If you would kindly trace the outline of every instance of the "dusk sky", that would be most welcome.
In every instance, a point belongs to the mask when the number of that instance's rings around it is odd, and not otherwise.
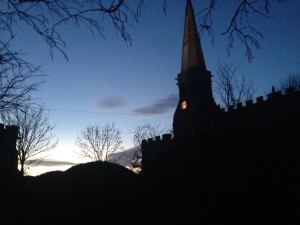
[[[15,49],[20,49],[27,53],[26,58],[35,64],[41,65],[46,83],[34,95],[39,103],[43,103],[49,116],[50,123],[55,125],[54,133],[59,140],[57,147],[49,153],[47,164],[29,170],[30,174],[35,175],[52,170],[64,170],[72,165],[60,166],[59,162],[87,162],[75,153],[76,147],[74,143],[76,137],[85,126],[92,124],[104,125],[113,122],[121,130],[125,148],[133,148],[133,131],[135,127],[144,123],[158,124],[162,127],[171,128],[174,113],[178,97],[178,91],[175,79],[181,68],[181,58],[185,5],[186,0],[169,0],[166,17],[163,12],[162,0],[145,1],[140,21],[129,30],[133,40],[132,46],[127,46],[106,18],[103,22],[104,30],[104,39],[97,34],[93,37],[91,33],[83,27],[75,27],[69,26],[61,27],[61,33],[67,45],[65,50],[69,58],[68,62],[59,52],[55,52],[53,60],[51,58],[48,46],[34,33],[20,24]],[[272,85],[278,85],[280,80],[290,73],[300,73],[300,0],[289,0],[287,4],[279,4],[274,0],[270,9],[270,15],[275,18],[266,19],[254,14],[252,18],[254,26],[263,33],[264,38],[260,42],[261,48],[257,50],[253,49],[254,59],[249,63],[244,46],[235,40],[230,56],[226,53],[227,37],[220,35],[228,26],[232,12],[231,4],[237,1],[218,1],[214,16],[214,45],[208,33],[200,33],[200,37],[207,68],[214,76],[218,63],[231,63],[238,68],[237,73],[253,81],[257,89],[255,97],[264,95],[271,90]],[[194,0],[193,4],[195,13],[201,9],[207,1]]]

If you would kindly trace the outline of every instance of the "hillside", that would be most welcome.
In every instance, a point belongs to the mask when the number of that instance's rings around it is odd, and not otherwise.
[[[51,225],[58,224],[114,224],[118,218],[115,216],[122,212],[128,201],[128,193],[136,181],[137,175],[122,166],[116,164],[105,162],[90,162],[92,163],[80,164],[72,167],[64,172],[60,171],[49,172],[35,177],[25,177],[18,181],[18,189],[1,194],[6,195],[16,195],[5,199],[8,201],[2,201],[1,208],[3,208],[1,217],[5,224],[47,224]]]

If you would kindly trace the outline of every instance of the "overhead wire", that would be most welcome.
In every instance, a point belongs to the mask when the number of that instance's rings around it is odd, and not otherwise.
[[[78,110],[67,109],[51,108],[44,108],[44,110],[51,111],[65,112],[78,113],[98,114],[116,115],[121,116],[141,116],[158,117],[173,117],[170,115],[160,115],[148,114],[144,114],[126,113],[110,112],[96,111]]]

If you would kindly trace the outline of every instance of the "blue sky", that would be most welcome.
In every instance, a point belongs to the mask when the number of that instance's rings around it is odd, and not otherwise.
[[[49,155],[48,160],[54,160],[43,167],[30,169],[29,172],[34,175],[47,171],[68,168],[70,164],[63,167],[57,167],[56,161],[75,162],[85,162],[74,153],[76,148],[74,144],[77,134],[88,124],[98,124],[102,125],[113,122],[122,132],[125,148],[132,148],[132,132],[136,126],[148,122],[154,124],[160,123],[162,127],[172,128],[173,115],[177,102],[178,91],[175,78],[180,71],[185,5],[185,1],[181,0],[168,1],[167,15],[165,16],[162,9],[162,1],[146,1],[140,21],[130,29],[133,41],[132,46],[127,46],[108,21],[104,20],[104,39],[97,35],[93,37],[89,31],[82,27],[61,27],[61,34],[67,44],[66,49],[69,58],[68,62],[58,51],[54,55],[52,60],[47,45],[27,28],[20,26],[17,36],[16,48],[27,52],[26,56],[29,61],[42,66],[46,82],[34,96],[45,105],[51,123],[55,125],[54,133],[59,139],[58,146]],[[264,95],[271,90],[272,85],[278,85],[279,80],[290,73],[300,72],[300,0],[289,0],[287,5],[279,5],[272,0],[271,11],[272,19],[263,19],[257,15],[253,16],[254,25],[264,34],[264,39],[260,40],[261,48],[254,51],[254,59],[250,64],[245,54],[244,46],[236,41],[230,55],[226,53],[227,38],[220,35],[225,29],[229,22],[230,7],[235,1],[218,2],[217,8],[214,14],[215,37],[213,46],[210,37],[207,33],[200,33],[202,46],[207,68],[214,74],[218,63],[231,63],[238,68],[238,73],[253,81],[257,88],[256,97]],[[202,7],[198,4],[207,1],[193,1],[195,13]]]

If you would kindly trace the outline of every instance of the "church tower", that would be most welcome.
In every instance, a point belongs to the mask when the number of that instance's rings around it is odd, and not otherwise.
[[[177,83],[179,90],[179,101],[174,116],[173,125],[174,137],[178,139],[188,138],[205,134],[211,133],[215,116],[218,110],[212,94],[212,89],[211,72],[207,70],[203,54],[192,5],[191,0],[187,0],[186,3],[184,30],[182,54],[181,72],[177,77]]]

